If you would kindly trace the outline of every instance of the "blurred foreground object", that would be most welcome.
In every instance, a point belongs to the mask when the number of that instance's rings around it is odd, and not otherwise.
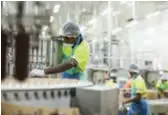
[[[23,1],[19,1],[17,5],[17,8],[18,12],[16,17],[17,21],[18,32],[16,36],[16,37],[15,56],[16,57],[15,64],[16,69],[15,71],[15,75],[14,77],[18,80],[22,81],[26,79],[28,76],[28,66],[29,50],[29,35],[27,34],[23,25],[23,15],[24,7],[24,3]]]
[[[2,66],[1,73],[2,71],[1,76],[1,80],[4,80],[6,75],[5,73],[6,71],[6,54],[7,50],[6,52],[7,40],[7,34],[6,36],[5,32],[1,26],[2,31],[1,29],[1,41],[2,39],[1,44],[1,56],[2,60],[1,61],[2,63],[1,68]]]
[[[15,114],[19,115],[30,114],[47,115],[79,115],[79,109],[77,108],[62,108],[56,109],[44,107],[37,107],[27,106],[17,105],[5,103],[1,103],[2,107],[3,115],[11,115]],[[10,112],[9,110],[10,108]]]

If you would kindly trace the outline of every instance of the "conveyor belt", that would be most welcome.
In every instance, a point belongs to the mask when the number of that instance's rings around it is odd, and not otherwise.
[[[12,79],[8,79],[6,80],[11,80],[6,82],[7,83],[2,83],[1,86],[1,91],[14,91],[31,90],[39,90],[56,89],[61,89],[81,87],[93,85],[91,84],[93,83],[85,81],[81,81],[71,80],[73,81],[68,80],[52,79],[46,78],[46,79],[41,78],[37,79],[39,78],[32,78],[26,82],[21,83],[16,81]]]
[[[11,80],[8,79],[2,83],[1,88],[2,86],[2,90],[1,97],[2,102],[5,102],[18,105],[37,106],[41,106],[52,107],[56,108],[57,107],[69,107],[73,106],[75,95],[74,93],[76,93],[75,90],[78,87],[83,87],[92,86],[92,83],[88,82],[73,80],[67,80],[44,78],[32,78],[34,79],[30,79],[23,83],[20,83],[14,80],[10,79]]]

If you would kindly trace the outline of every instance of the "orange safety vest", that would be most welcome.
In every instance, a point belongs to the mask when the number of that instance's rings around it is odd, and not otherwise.
[[[124,88],[132,88],[132,79],[130,79],[124,86]]]

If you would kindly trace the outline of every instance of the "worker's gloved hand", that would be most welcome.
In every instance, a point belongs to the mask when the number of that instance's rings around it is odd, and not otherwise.
[[[127,109],[124,105],[120,105],[119,107],[119,111],[125,113],[129,112],[128,111]]]
[[[29,76],[32,77],[44,77],[45,75],[44,70],[34,69],[30,72]]]

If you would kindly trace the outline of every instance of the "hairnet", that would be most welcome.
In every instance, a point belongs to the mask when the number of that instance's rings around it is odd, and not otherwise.
[[[79,25],[73,22],[69,21],[67,22],[63,25],[62,31],[62,35],[65,36],[72,37],[76,37],[80,34],[80,30]]]
[[[131,64],[129,67],[129,72],[132,72],[139,73],[139,69],[137,65],[135,64]]]

